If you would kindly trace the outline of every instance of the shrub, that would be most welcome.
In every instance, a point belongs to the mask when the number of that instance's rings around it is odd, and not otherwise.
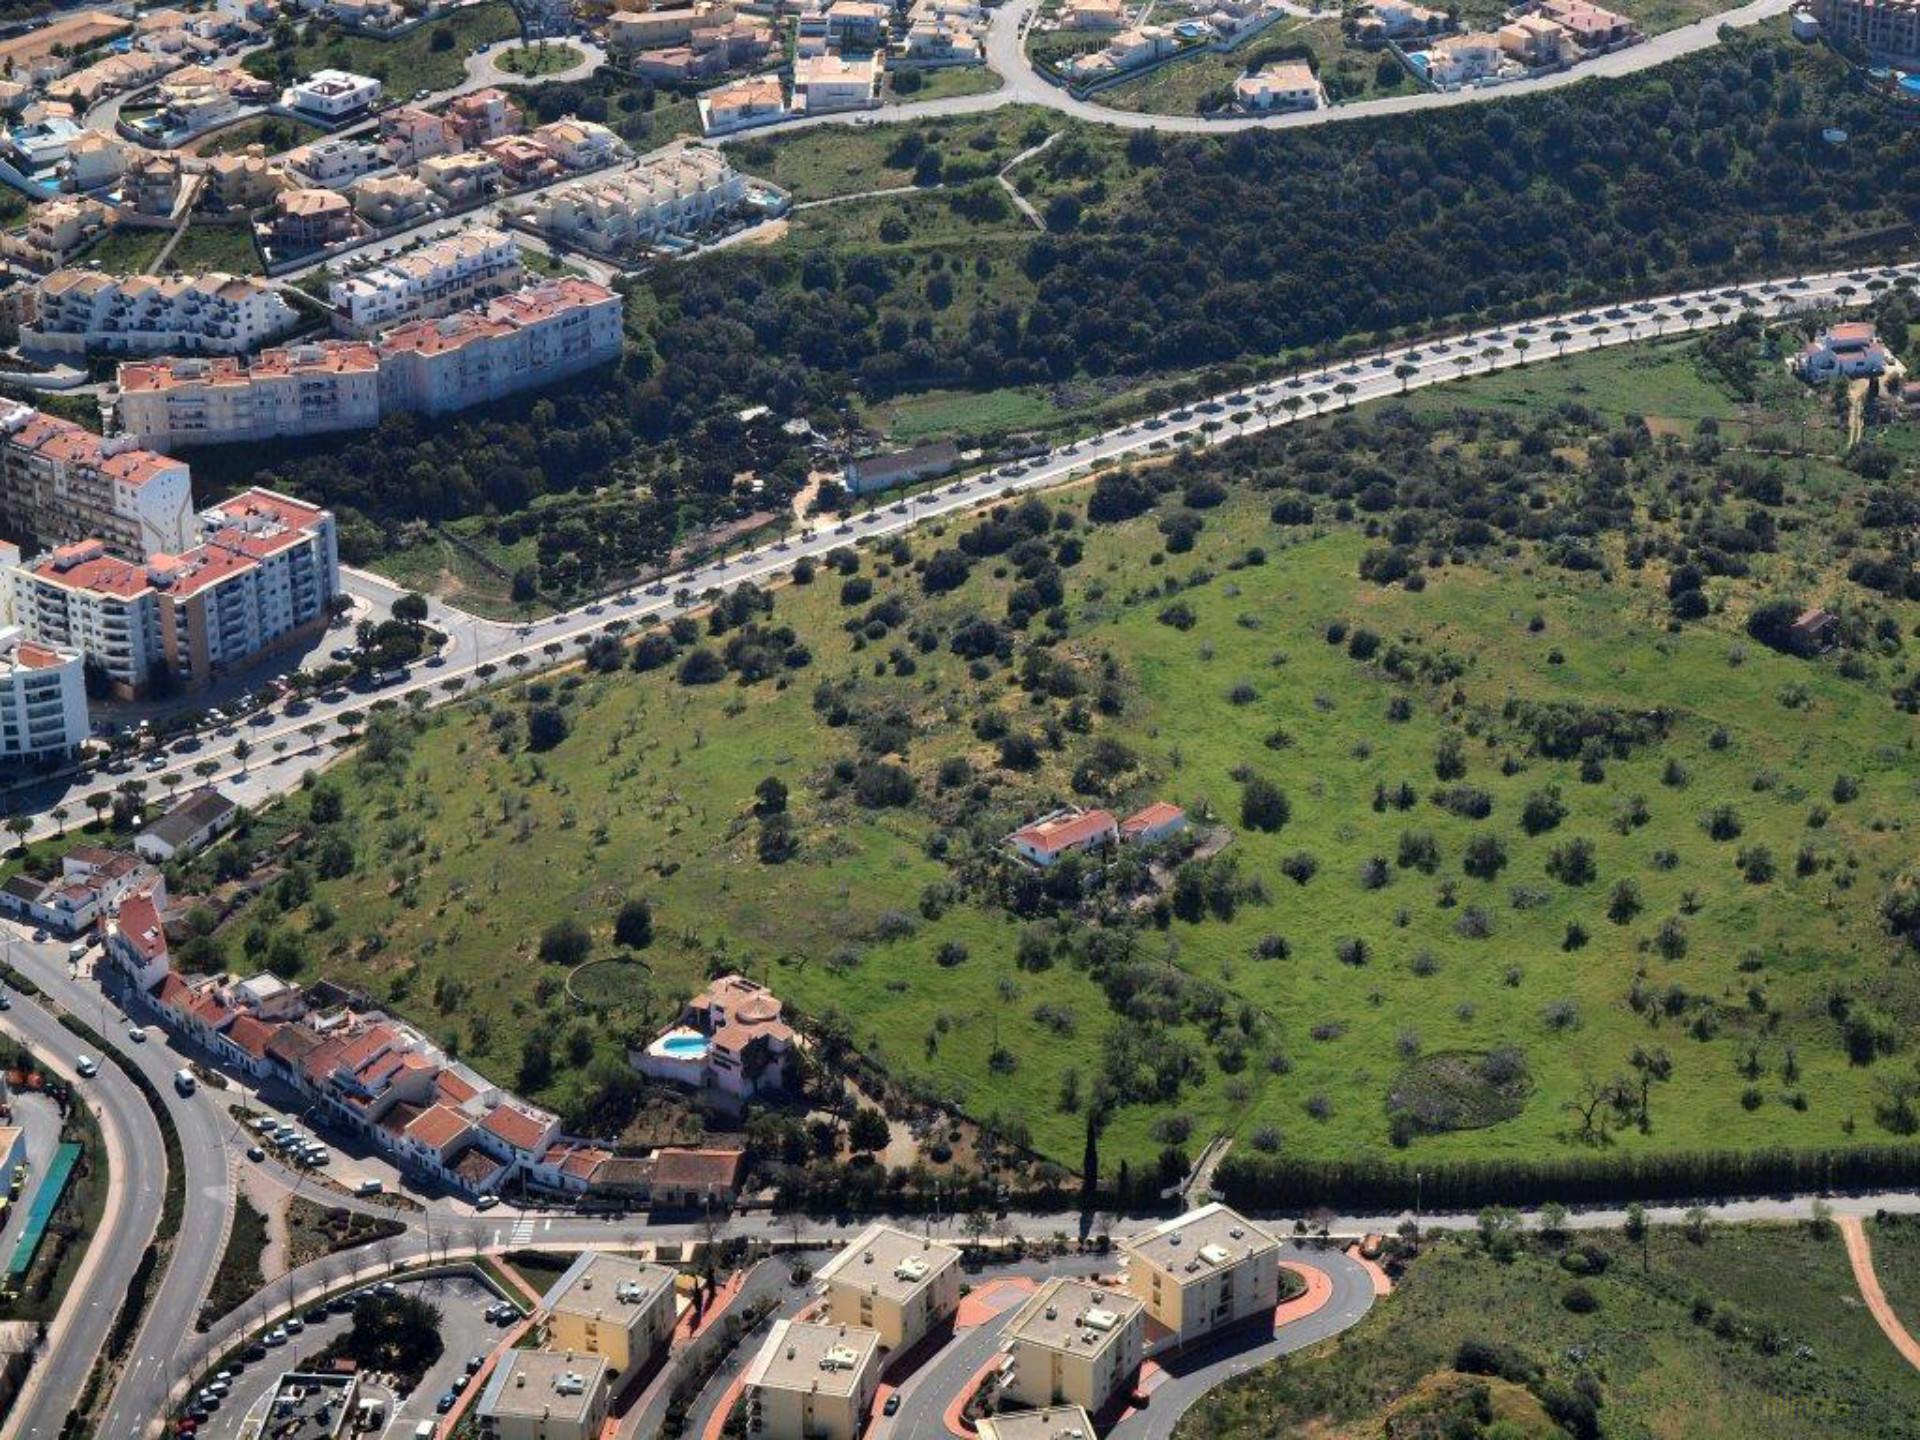
[[[1270,780],[1260,776],[1253,776],[1246,781],[1243,787],[1241,800],[1241,821],[1247,828],[1270,833],[1283,827],[1290,818],[1290,804],[1284,792]]]
[[[1521,822],[1523,830],[1531,836],[1547,832],[1558,826],[1568,813],[1568,809],[1561,797],[1558,787],[1550,787],[1545,790],[1530,792],[1522,809]]]
[[[1479,832],[1470,839],[1463,854],[1462,869],[1471,877],[1487,880],[1494,879],[1507,863],[1505,847],[1498,837],[1488,832]]]
[[[636,897],[625,901],[615,917],[614,936],[619,944],[635,949],[644,948],[653,940],[653,919],[650,903],[644,898]]]
[[[1592,842],[1584,838],[1575,838],[1553,849],[1549,857],[1546,868],[1549,875],[1570,886],[1582,886],[1592,882],[1597,875]]]

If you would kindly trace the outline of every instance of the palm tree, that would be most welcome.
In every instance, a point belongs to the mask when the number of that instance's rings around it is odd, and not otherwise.
[[[1558,354],[1563,358],[1566,345],[1572,337],[1568,331],[1561,329],[1552,332],[1549,338],[1552,343],[1556,345]]]
[[[1282,409],[1286,410],[1289,421],[1297,418],[1297,411],[1305,404],[1301,396],[1294,394],[1289,394],[1279,402]]]
[[[171,772],[162,776],[162,784],[166,787],[170,794],[176,790],[179,785],[183,783],[184,777],[177,772]]]
[[[1336,393],[1342,397],[1343,407],[1351,407],[1352,397],[1358,389],[1352,382],[1343,380],[1334,387]]]
[[[251,743],[244,739],[236,740],[232,750],[235,759],[239,764],[243,775],[246,770],[246,763],[253,750]]]
[[[9,818],[6,823],[6,829],[15,838],[16,842],[24,843],[26,837],[32,829],[32,823],[30,819],[24,816],[15,815]]]
[[[319,722],[309,722],[300,726],[300,732],[308,741],[310,747],[324,731],[324,725]]]
[[[1328,397],[1325,392],[1312,392],[1307,398],[1313,404],[1315,417],[1317,417]]]
[[[1524,363],[1526,351],[1531,347],[1531,341],[1525,337],[1517,337],[1513,343],[1513,347],[1520,362]]]
[[[1234,427],[1237,435],[1244,434],[1246,425],[1253,417],[1248,411],[1236,411],[1228,417],[1230,422]]]
[[[1682,318],[1686,323],[1689,330],[1695,328],[1703,316],[1703,312],[1696,307],[1690,306],[1681,312]]]
[[[112,804],[112,797],[110,793],[105,791],[96,791],[87,795],[84,802],[94,813],[94,823],[98,826],[102,821],[104,813]]]
[[[1503,348],[1497,345],[1489,345],[1483,353],[1487,363],[1487,370],[1490,374],[1494,368],[1497,358],[1504,353]]]
[[[1407,361],[1402,361],[1395,365],[1393,373],[1400,381],[1400,390],[1403,395],[1407,392],[1410,379],[1419,373],[1419,367]]]
[[[1454,356],[1453,363],[1458,371],[1460,378],[1464,378],[1472,363],[1471,354],[1461,353]]]
[[[56,805],[50,812],[51,818],[55,821],[58,836],[64,836],[65,823],[71,812],[63,805]]]

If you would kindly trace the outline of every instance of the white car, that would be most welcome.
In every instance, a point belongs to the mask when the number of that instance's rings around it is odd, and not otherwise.
[[[84,1053],[76,1057],[75,1067],[78,1074],[84,1078],[91,1078],[98,1074],[99,1065],[96,1060]]]
[[[143,1026],[134,1026],[129,1032],[129,1038],[133,1043],[142,1044],[148,1040],[148,1031]]]

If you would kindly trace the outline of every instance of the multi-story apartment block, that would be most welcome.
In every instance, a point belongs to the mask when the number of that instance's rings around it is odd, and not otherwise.
[[[717,151],[690,147],[645,161],[630,170],[559,186],[518,203],[513,210],[520,222],[552,238],[589,252],[622,255],[670,236],[693,234],[745,200],[746,182]]]
[[[1271,1233],[1221,1204],[1211,1204],[1166,1221],[1119,1243],[1126,1263],[1126,1289],[1145,1305],[1151,1318],[1175,1333],[1183,1343],[1255,1316],[1270,1315],[1278,1303],[1278,1242]]]
[[[875,1331],[882,1345],[895,1352],[910,1348],[942,1321],[954,1314],[959,1306],[961,1253],[957,1248],[875,1222],[817,1272],[827,1295],[829,1317],[834,1321]]]
[[[868,49],[884,45],[888,37],[892,7],[881,0],[833,0],[825,14],[827,34],[832,43],[849,48]]]
[[[622,307],[618,294],[589,282],[566,278],[495,298],[479,311],[408,323],[376,342],[338,340],[267,349],[248,367],[230,360],[159,360],[120,367],[117,412],[122,432],[147,444],[178,446],[233,443],[372,427],[387,413],[411,410],[434,413],[460,409],[551,382],[619,356],[622,342]]]
[[[1041,1287],[1022,1307],[1005,1331],[1010,1362],[1001,1392],[1021,1404],[1036,1407],[1071,1404],[1097,1414],[1114,1394],[1133,1382],[1143,1355],[1144,1305],[1131,1295],[1104,1290],[1084,1280],[1056,1276]]]
[[[984,1416],[977,1423],[978,1440],[1099,1440],[1098,1433],[1087,1413],[1078,1406],[1062,1405],[1036,1410],[1020,1411]]]
[[[117,417],[121,430],[144,444],[166,448],[260,440],[374,427],[380,419],[379,360],[373,347],[363,342],[304,343],[265,351],[248,366],[230,359],[164,359],[119,367]]]
[[[22,345],[30,351],[66,354],[95,353],[141,355],[165,352],[240,354],[258,348],[291,328],[298,316],[276,289],[254,280],[217,272],[191,277],[111,276],[88,270],[60,270],[39,282],[38,320],[22,330]]]
[[[127,437],[107,441],[77,425],[22,406],[0,409],[0,519],[46,546],[96,536],[126,555],[185,548],[193,534],[190,477],[186,464],[139,447]]]
[[[1814,11],[1828,40],[1839,46],[1857,46],[1874,65],[1908,69],[1920,68],[1920,0],[1816,0]]]
[[[14,617],[30,639],[79,650],[102,670],[117,695],[136,697],[149,691],[161,666],[173,682],[190,689],[202,688],[214,678],[324,629],[338,588],[337,544],[331,513],[267,490],[250,490],[201,516],[205,541],[176,553],[152,553],[139,564],[112,556],[97,538],[66,545],[11,572]]]
[[[690,6],[617,12],[609,17],[606,28],[608,53],[619,63],[627,63],[640,52],[688,43],[696,26],[724,24],[736,18],[733,0],[699,0]]]
[[[503,1359],[487,1382],[475,1410],[481,1440],[596,1440],[606,1419],[609,1404],[608,1365],[597,1357],[538,1350],[513,1350]]]
[[[844,1325],[817,1324],[783,1319],[776,1322],[743,1376],[748,1433],[770,1440],[855,1440],[863,1433],[879,1380],[879,1336],[874,1332]]]
[[[609,1367],[611,1386],[616,1393],[641,1372],[667,1344],[677,1319],[674,1270],[607,1253],[582,1253],[543,1298],[542,1309],[548,1314],[545,1347],[601,1357]]]
[[[534,385],[544,384],[615,358],[621,349],[622,305],[617,294],[589,282],[568,278],[529,288],[491,301],[484,310],[413,322],[390,333],[380,342],[382,408],[437,415],[497,400]]]
[[[335,328],[346,334],[361,335],[409,320],[438,317],[520,288],[525,278],[517,243],[511,236],[486,226],[474,226],[394,257],[329,286],[329,300],[335,310]]]
[[[524,117],[521,109],[504,91],[489,87],[456,98],[446,106],[445,119],[462,147],[472,149],[487,141],[515,133],[521,129]]]
[[[89,734],[83,657],[79,651],[28,641],[19,626],[0,627],[0,766],[67,756],[76,751]]]

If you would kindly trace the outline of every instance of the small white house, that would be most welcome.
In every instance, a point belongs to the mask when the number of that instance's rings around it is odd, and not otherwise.
[[[210,786],[182,798],[162,819],[144,829],[134,840],[135,852],[155,863],[163,863],[178,856],[194,854],[203,849],[235,822],[239,809],[235,803]]]

